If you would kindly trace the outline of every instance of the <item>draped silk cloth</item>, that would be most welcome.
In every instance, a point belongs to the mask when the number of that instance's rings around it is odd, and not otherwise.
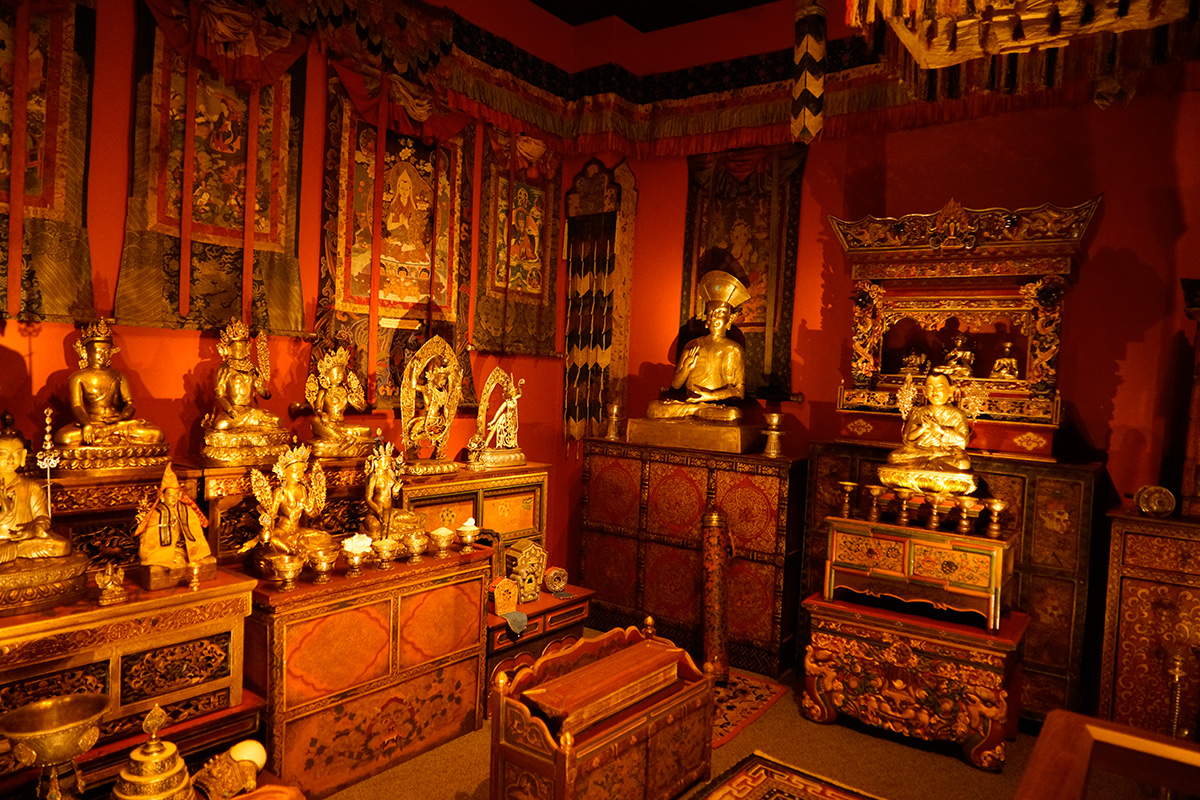
[[[8,257],[0,259],[0,312],[7,318],[69,322],[95,318],[90,251],[82,212],[85,203],[90,74],[94,65],[85,57],[94,12],[72,2],[9,2],[0,2],[0,249]]]

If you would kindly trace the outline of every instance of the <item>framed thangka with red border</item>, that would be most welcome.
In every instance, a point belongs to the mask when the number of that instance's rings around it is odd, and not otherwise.
[[[86,187],[90,76],[95,28],[95,10],[71,3],[62,3],[54,10],[32,10],[24,20],[14,4],[0,2],[0,299],[0,313],[7,318],[9,307],[22,319],[70,322],[95,318],[90,252],[83,216]],[[23,266],[22,274],[9,277],[10,217],[15,213],[22,219],[21,238],[17,251]],[[24,136],[15,131],[17,104],[24,109]],[[13,190],[18,174],[24,187],[14,203]],[[28,35],[28,46],[19,52],[18,37]]]
[[[379,163],[378,128],[359,114],[336,76],[329,81],[327,164],[323,218],[323,242],[315,353],[346,344],[355,355],[355,369],[372,389],[376,408],[398,408],[404,364],[434,334],[452,343],[463,371],[463,403],[467,407],[477,402],[466,343],[470,274],[470,181],[474,149],[474,127],[470,126],[449,141],[431,144],[388,130],[382,144],[382,159]],[[372,294],[372,273],[378,263],[378,290]],[[372,306],[378,321],[371,330]]]
[[[804,144],[777,147],[749,149],[689,157],[688,213],[684,245],[684,275],[681,305],[681,344],[704,333],[703,323],[704,309],[695,292],[701,276],[710,269],[722,269],[740,278],[752,295],[733,322],[744,338],[746,395],[779,400],[790,398],[791,328],[798,245],[800,189],[807,148]]]
[[[555,352],[556,279],[561,189],[561,158],[538,140],[522,135],[513,136],[501,129],[488,125],[483,151],[483,181],[480,204],[486,217],[480,231],[479,274],[477,283],[473,345],[482,352],[547,356]]]
[[[161,29],[154,28],[151,70],[138,76],[135,121],[136,150],[132,161],[133,187],[115,302],[115,318],[122,323],[171,328],[217,329],[242,316],[244,284],[251,286],[251,326],[274,333],[303,333],[304,323],[296,239],[299,158],[298,121],[292,117],[293,74],[287,73],[255,93],[236,88],[218,75],[198,69],[195,83],[189,87],[186,58],[171,49]],[[185,190],[190,192],[188,288],[190,299],[186,315],[180,314],[181,258]],[[252,280],[245,281],[245,212],[253,208]],[[255,165],[253,201],[246,197],[248,163]],[[194,126],[185,125],[190,91],[195,105]],[[258,99],[257,109],[250,108],[253,97]],[[190,175],[184,172],[190,158]]]

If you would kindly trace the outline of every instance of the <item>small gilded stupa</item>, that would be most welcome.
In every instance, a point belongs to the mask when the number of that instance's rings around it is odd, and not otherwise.
[[[192,800],[195,796],[186,765],[180,756],[178,749],[173,743],[159,739],[158,732],[167,722],[167,714],[156,704],[147,715],[141,728],[151,736],[149,740],[131,752],[127,766],[122,769],[111,794],[112,800]]]

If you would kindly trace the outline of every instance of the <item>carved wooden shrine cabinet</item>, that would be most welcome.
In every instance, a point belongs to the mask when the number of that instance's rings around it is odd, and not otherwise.
[[[1093,557],[1103,559],[1103,553],[1091,553],[1096,483],[1103,466],[1059,464],[971,454],[972,470],[982,486],[977,494],[1005,500],[1006,506],[1000,516],[1002,542],[1013,542],[1010,588],[1007,593],[1013,610],[1030,615],[1023,656],[1024,673],[1022,715],[1038,721],[1054,708],[1081,710],[1084,668],[1084,632]],[[842,524],[844,497],[839,481],[853,481],[860,486],[851,496],[851,525],[866,526],[872,498],[860,487],[878,483],[877,468],[885,462],[889,448],[850,443],[812,443],[809,452],[808,495],[805,517],[803,584],[805,596],[823,591],[830,523]],[[801,619],[801,641],[807,641],[806,620]]]
[[[168,715],[172,740],[184,755],[251,736],[257,729],[263,699],[243,690],[243,630],[256,580],[218,569],[216,579],[203,582],[195,592],[185,586],[149,592],[128,582],[129,601],[102,608],[93,597],[46,612],[27,613],[0,619],[0,714],[50,696],[80,692],[103,693],[110,697],[109,709],[101,721],[99,746],[79,760],[88,783],[110,781],[128,762],[128,751],[146,738],[140,727],[147,712],[157,703]],[[0,796],[24,796],[17,791],[22,775],[35,782],[39,769],[19,773],[7,740],[0,738]]]
[[[399,563],[386,571],[366,566],[363,576],[347,577],[345,565],[338,565],[330,582],[318,585],[301,581],[295,590],[282,593],[276,584],[262,582],[253,593],[253,610],[246,626],[245,672],[247,684],[267,697],[266,738],[269,771],[300,786],[311,800],[322,797],[481,726],[483,717],[485,666],[486,601],[492,549],[476,545],[475,552],[438,559],[427,556],[419,564]]]
[[[800,543],[798,512],[790,492],[799,462],[785,459],[626,444],[588,438],[584,445],[581,583],[596,592],[591,605],[591,625],[600,629],[637,624],[649,613],[663,635],[698,656],[702,651],[703,578],[700,552],[702,515],[711,503],[726,516],[734,550],[728,573],[728,629],[730,665],[776,677],[793,663],[799,592],[797,581]]]
[[[1122,724],[1173,736],[1200,730],[1200,519],[1158,519],[1138,514],[1133,508],[1111,513],[1112,524],[1099,708],[1100,716]]]
[[[1059,420],[1057,373],[1063,299],[1076,258],[1082,254],[1082,239],[1100,200],[1065,209],[1050,205],[1023,209],[966,209],[952,200],[937,214],[912,214],[899,218],[867,217],[854,223],[831,218],[856,282],[851,364],[852,384],[839,392],[838,409],[843,412],[841,437],[872,443],[898,443],[901,424],[897,392],[910,379],[919,385],[932,368],[949,372],[976,416],[971,448],[1049,457]]]
[[[713,700],[712,683],[681,648],[632,628],[615,629],[539,658],[532,666],[518,670],[510,683],[503,672],[491,697],[492,739],[491,762],[491,797],[536,800],[645,800],[676,797],[694,783],[710,777]]]

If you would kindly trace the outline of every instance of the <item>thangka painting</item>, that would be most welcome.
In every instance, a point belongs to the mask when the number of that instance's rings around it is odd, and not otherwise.
[[[425,144],[418,138],[387,131],[383,145],[383,162],[377,165],[378,128],[360,116],[338,80],[331,77],[328,104],[330,140],[328,146],[325,203],[317,332],[319,346],[314,351],[345,345],[353,350],[357,373],[372,387],[376,408],[398,408],[405,363],[434,334],[452,343],[463,370],[463,406],[476,403],[466,342],[470,255],[470,178],[474,148],[472,127],[445,143]],[[378,291],[372,295],[372,274],[378,259]],[[372,331],[370,317],[373,304],[379,321]],[[375,201],[378,188],[382,203],[377,213]],[[372,362],[371,336],[375,338]]]
[[[680,337],[703,335],[704,304],[698,300],[696,290],[700,277],[710,269],[722,269],[738,277],[750,292],[750,300],[743,304],[733,323],[744,337],[747,395],[781,400],[790,396],[790,341],[798,241],[800,188],[807,148],[803,144],[741,150],[689,157],[688,223],[685,231],[683,292],[681,303],[681,324],[690,332]]]
[[[95,317],[89,245],[83,221],[91,64],[83,53],[90,53],[95,11],[68,3],[60,11],[31,12],[28,19],[29,44],[25,54],[18,54],[16,4],[0,3],[0,298],[0,314],[8,304],[9,218],[15,212],[21,214],[23,226],[20,254],[26,268],[19,278],[20,299],[11,305],[21,319],[71,322]],[[14,100],[25,95],[25,136],[14,136]],[[23,178],[24,187],[18,202],[13,203],[14,168]],[[13,144],[20,137],[24,146]]]
[[[482,352],[549,356],[555,351],[555,286],[561,181],[561,159],[538,140],[523,136],[514,137],[504,130],[488,126],[484,148],[482,207],[485,218],[480,233],[479,262],[473,343]]]
[[[133,191],[128,210],[126,239],[116,291],[115,314],[118,322],[169,328],[217,328],[242,315],[246,209],[253,213],[252,327],[276,333],[302,333],[304,326],[297,246],[299,127],[291,108],[293,74],[288,73],[258,91],[257,152],[250,151],[251,93],[227,83],[221,76],[200,70],[194,87],[196,120],[190,146],[193,163],[190,180],[184,180],[187,91],[187,61],[168,47],[163,32],[154,28],[152,68],[138,79],[135,123],[137,147],[133,162]],[[191,297],[186,317],[180,314],[180,259],[183,222],[183,191],[191,189],[189,288]],[[246,198],[248,164],[254,164],[255,197]]]

